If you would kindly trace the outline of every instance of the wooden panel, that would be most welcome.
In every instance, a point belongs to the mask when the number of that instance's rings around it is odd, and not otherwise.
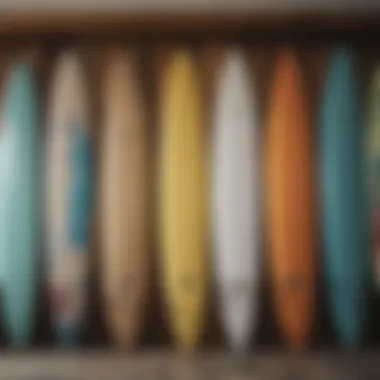
[[[378,352],[366,353],[352,353],[339,354],[335,352],[329,352],[321,354],[289,354],[270,352],[242,357],[218,353],[193,356],[177,356],[171,353],[149,353],[142,355],[126,354],[122,353],[114,354],[98,352],[89,354],[67,353],[3,354],[0,358],[0,380],[44,379],[69,380],[133,380],[175,380],[247,380],[251,379],[270,380],[284,379],[311,380],[332,380],[375,379],[380,377],[380,369],[378,363]]]
[[[112,10],[123,11],[146,10],[159,12],[176,10],[209,12],[218,9],[225,11],[231,11],[238,10],[259,12],[266,11],[276,13],[286,11],[295,11],[299,10],[318,11],[318,10],[329,11],[345,9],[360,11],[378,9],[378,2],[371,0],[305,0],[301,1],[297,0],[257,0],[253,1],[247,0],[215,0],[211,1],[195,0],[146,0],[142,1],[134,0],[109,0],[105,1],[89,0],[68,0],[64,1],[58,0],[14,0],[4,1],[0,1],[0,9],[25,10],[92,10]]]
[[[7,36],[34,34],[50,34],[83,35],[104,33],[129,32],[140,32],[147,33],[157,31],[191,31],[195,33],[210,31],[216,32],[247,31],[280,31],[285,29],[289,31],[304,30],[326,30],[341,31],[348,30],[363,31],[380,30],[380,12],[374,12],[357,14],[348,12],[324,13],[297,13],[267,14],[263,13],[255,14],[250,12],[240,13],[185,13],[171,12],[167,13],[83,12],[59,12],[55,13],[49,12],[36,12],[30,13],[14,12],[3,12],[0,16],[0,35]]]

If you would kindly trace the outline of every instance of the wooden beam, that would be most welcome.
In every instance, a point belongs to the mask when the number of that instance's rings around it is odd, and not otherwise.
[[[48,33],[68,35],[87,35],[103,33],[134,32],[153,33],[157,31],[172,32],[197,32],[218,31],[222,32],[241,31],[273,31],[277,30],[300,31],[324,30],[343,31],[349,30],[364,31],[380,31],[380,12],[364,13],[331,13],[325,14],[319,13],[308,14],[298,13],[284,14],[220,13],[130,13],[121,12],[117,13],[103,12],[67,12],[63,13],[41,12],[28,13],[16,12],[1,12],[0,17],[0,36],[7,36],[35,34],[43,35]]]

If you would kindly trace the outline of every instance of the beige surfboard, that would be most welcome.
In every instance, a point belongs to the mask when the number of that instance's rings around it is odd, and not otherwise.
[[[104,74],[104,120],[101,144],[101,222],[103,295],[105,300],[105,314],[110,335],[119,346],[131,347],[135,344],[144,319],[144,314],[148,275],[147,250],[147,220],[146,216],[147,206],[147,143],[144,99],[138,73],[138,64],[133,53],[117,49],[109,54]]]

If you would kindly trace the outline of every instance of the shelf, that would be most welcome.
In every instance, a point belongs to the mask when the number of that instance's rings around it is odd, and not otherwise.
[[[246,380],[355,380],[380,379],[379,352],[338,352],[334,351],[317,353],[280,353],[276,352],[258,353],[251,353],[245,357],[222,353],[200,353],[192,355],[182,355],[171,352],[158,353],[154,352],[137,354],[96,352],[92,351],[87,353],[71,352],[3,353],[0,357],[0,380],[124,380]]]
[[[370,33],[380,30],[380,10],[371,12],[286,12],[278,13],[230,12],[140,12],[82,12],[49,12],[45,11],[27,12],[0,12],[0,36],[25,36],[29,34],[44,36],[51,34],[84,36],[88,35],[130,33],[136,33],[153,34],[158,31],[165,32],[188,32],[200,34],[207,32],[220,32],[224,33],[239,32],[271,32],[294,31],[325,31],[344,32],[350,30],[354,32],[364,31]]]

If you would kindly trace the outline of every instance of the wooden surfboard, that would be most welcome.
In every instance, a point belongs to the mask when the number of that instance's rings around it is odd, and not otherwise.
[[[161,268],[163,291],[173,334],[177,344],[182,349],[193,349],[200,343],[204,327],[207,274],[207,229],[205,204],[206,200],[205,178],[207,165],[205,144],[204,116],[202,106],[200,78],[195,59],[190,51],[178,49],[173,52],[167,64],[162,81],[161,104],[160,185],[160,212]]]
[[[53,329],[58,340],[62,345],[75,345],[80,341],[83,330],[89,275],[89,251],[94,179],[93,149],[91,139],[91,122],[84,68],[79,56],[73,52],[66,52],[58,59],[53,76],[51,87],[47,134],[47,152],[46,195],[47,201],[46,210],[47,214],[46,225],[48,244],[48,275]]]
[[[363,173],[362,128],[354,54],[349,48],[341,47],[333,51],[324,90],[320,114],[320,179],[324,265],[329,308],[333,325],[342,344],[346,346],[357,346],[362,339],[365,313],[366,257],[369,247],[367,239],[366,206],[366,198]]]
[[[119,346],[130,347],[135,344],[142,326],[147,292],[148,274],[147,247],[148,242],[147,215],[147,138],[145,104],[137,66],[137,61],[131,52],[124,51],[120,48],[112,51],[106,64],[104,95],[104,118],[102,148],[101,207],[102,261],[103,294],[105,301],[107,325],[113,339]]]
[[[316,215],[315,182],[315,154],[313,148],[313,131],[307,93],[304,84],[299,60],[295,51],[290,47],[285,47],[280,50],[275,69],[267,124],[266,181],[269,262],[274,300],[274,309],[278,325],[288,344],[294,348],[302,348],[309,343],[315,307],[316,269]]]
[[[371,238],[372,276],[376,291],[380,293],[380,174],[379,170],[380,162],[380,65],[374,69],[371,81],[369,97],[367,145],[368,143],[367,166],[367,176],[369,196],[371,231]]]
[[[26,61],[21,61],[13,63],[8,72],[3,101],[0,147],[0,250],[3,257],[4,270],[2,274],[3,315],[7,336],[11,344],[18,347],[28,345],[32,337],[35,319],[39,253],[38,237],[40,232],[40,194],[39,190],[41,170],[41,144],[37,80],[34,67]]]
[[[213,200],[214,264],[216,284],[219,295],[221,317],[230,346],[235,349],[246,349],[249,344],[252,331],[257,323],[258,307],[257,297],[259,274],[259,257],[260,243],[258,197],[260,182],[258,175],[259,159],[258,119],[255,95],[251,86],[252,82],[244,52],[238,49],[226,51],[219,70],[214,113],[213,148],[213,184],[212,188]]]

